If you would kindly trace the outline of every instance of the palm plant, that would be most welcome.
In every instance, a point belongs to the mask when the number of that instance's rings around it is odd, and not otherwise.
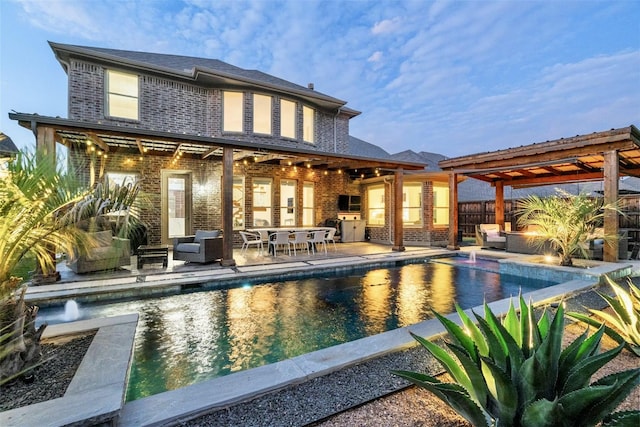
[[[573,266],[572,256],[579,252],[586,258],[589,239],[594,238],[596,229],[602,222],[606,210],[613,209],[618,211],[616,204],[604,204],[601,199],[592,198],[584,194],[574,195],[561,190],[557,189],[558,195],[542,198],[535,195],[530,196],[519,203],[518,216],[518,224],[523,227],[534,227],[537,233],[532,236],[533,243],[541,246],[548,240],[560,255],[560,266]],[[596,236],[610,242],[614,240],[616,236]]]
[[[608,283],[615,293],[615,298],[602,293],[598,293],[608,304],[613,312],[613,314],[600,310],[590,309],[589,310],[593,317],[580,313],[574,312],[568,313],[568,316],[597,327],[604,327],[606,334],[619,343],[625,345],[626,348],[640,358],[640,290],[630,280],[628,281],[629,291],[627,291],[607,276]]]
[[[503,320],[498,320],[485,303],[485,318],[475,314],[477,325],[457,306],[463,327],[435,312],[437,317],[447,330],[454,343],[447,343],[449,352],[428,340],[412,334],[416,340],[435,357],[457,383],[446,383],[426,374],[400,370],[392,372],[432,392],[476,427],[493,426],[594,426],[602,421],[603,425],[639,425],[640,411],[611,413],[640,382],[640,369],[633,369],[612,374],[590,384],[591,376],[612,359],[622,350],[622,345],[599,354],[598,348],[604,329],[600,329],[589,338],[586,331],[563,350],[561,346],[564,329],[564,310],[561,304],[552,320],[547,310],[536,322],[532,305],[527,306],[520,297],[520,317],[512,304]]]
[[[8,173],[0,178],[0,385],[36,363],[40,357],[40,338],[45,326],[35,329],[37,309],[24,303],[25,285],[22,278],[14,277],[14,273],[27,256],[35,258],[39,271],[46,272],[55,271],[55,261],[51,249],[69,253],[74,250],[85,251],[95,244],[76,224],[84,220],[118,209],[124,209],[132,203],[137,193],[137,183],[127,186],[126,190],[118,189],[118,197],[113,197],[113,191],[103,189],[108,183],[91,188],[81,186],[73,172],[65,173],[57,168],[54,162],[42,153],[21,152],[9,163]]]

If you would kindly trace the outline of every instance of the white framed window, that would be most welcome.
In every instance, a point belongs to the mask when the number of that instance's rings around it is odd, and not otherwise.
[[[253,178],[253,225],[257,227],[264,227],[272,225],[272,180],[269,178]]]
[[[449,225],[449,188],[447,184],[433,183],[433,226],[445,226]]]
[[[296,192],[297,182],[294,180],[280,180],[280,226],[296,226]]]
[[[421,226],[423,222],[422,209],[422,183],[408,183],[403,185],[403,207],[402,211],[403,223],[406,226]]]
[[[295,139],[296,137],[296,103],[288,100],[282,99],[280,101],[280,135],[283,137]]]
[[[315,111],[311,108],[303,105],[303,141],[311,143],[315,143]]]
[[[374,185],[367,187],[367,224],[379,226],[385,224],[385,189],[384,185]]]
[[[302,205],[303,211],[302,226],[315,226],[314,194],[314,182],[303,182],[303,201]]]
[[[233,219],[233,229],[245,229],[245,181],[244,176],[234,176],[233,179],[232,201]]]
[[[253,133],[272,134],[272,97],[258,94],[253,94]]]
[[[243,132],[243,92],[237,92],[223,91],[223,132]]]
[[[134,120],[139,120],[139,86],[138,75],[124,72],[107,69],[105,73],[105,93],[106,91],[105,108],[106,116],[122,118]]]

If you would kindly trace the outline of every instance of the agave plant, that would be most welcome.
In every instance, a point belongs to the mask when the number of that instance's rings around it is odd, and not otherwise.
[[[132,203],[137,193],[137,184],[128,185],[126,190],[109,191],[104,188],[108,183],[90,188],[81,185],[73,172],[66,173],[56,168],[55,163],[40,152],[34,153],[22,152],[8,165],[7,174],[0,177],[0,385],[37,363],[40,357],[40,337],[44,329],[44,325],[36,330],[35,321],[38,309],[25,303],[23,298],[26,285],[22,279],[13,274],[28,255],[35,258],[39,271],[46,273],[55,271],[55,260],[52,256],[52,249],[68,253],[75,250],[82,251],[91,248],[95,243],[76,225],[80,222],[111,211],[125,208]]]
[[[447,330],[453,342],[446,344],[449,351],[413,333],[414,338],[434,356],[456,382],[452,383],[443,382],[426,374],[400,370],[392,372],[433,393],[476,427],[491,426],[509,427],[528,426],[594,426],[601,422],[605,425],[639,425],[640,411],[611,413],[640,382],[640,368],[614,373],[590,384],[591,376],[620,352],[623,346],[599,353],[599,345],[604,329],[600,329],[590,337],[586,331],[563,350],[561,346],[564,329],[564,310],[561,304],[552,320],[547,310],[536,322],[532,305],[527,306],[521,296],[519,317],[512,303],[501,322],[485,303],[485,318],[475,313],[477,324],[457,306],[457,311],[462,321],[462,327],[437,313],[437,317]]]
[[[604,218],[604,211],[612,209],[618,211],[617,204],[604,204],[601,199],[592,198],[584,194],[574,195],[558,189],[558,195],[543,198],[532,195],[519,202],[518,215],[518,224],[523,227],[535,226],[536,234],[531,237],[533,244],[543,245],[547,241],[560,253],[560,265],[569,266],[573,264],[572,257],[579,252],[586,258],[587,254],[588,240],[595,236],[595,231]],[[608,242],[614,242],[615,236],[598,236]]]
[[[640,290],[629,280],[628,284],[629,292],[610,278],[606,277],[609,285],[613,290],[616,296],[615,298],[602,293],[598,293],[610,306],[614,314],[595,309],[589,309],[593,317],[580,313],[574,312],[568,313],[568,316],[597,327],[603,326],[606,334],[619,343],[624,344],[626,348],[640,358]]]

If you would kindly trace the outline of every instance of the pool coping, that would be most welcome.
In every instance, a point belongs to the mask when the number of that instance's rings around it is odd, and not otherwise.
[[[431,319],[419,323],[302,355],[289,359],[191,385],[133,401],[125,404],[118,425],[123,427],[136,426],[154,426],[179,424],[204,414],[228,407],[292,385],[299,384],[361,362],[418,345],[408,332],[412,332],[429,339],[433,339],[445,333],[445,329],[437,319]],[[583,292],[600,283],[600,277],[605,274],[619,275],[621,271],[631,271],[631,265],[607,263],[592,271],[593,276],[569,281],[524,294],[525,301],[532,301],[536,306],[560,299],[564,296]],[[510,298],[488,303],[495,315],[502,315],[506,313],[511,302]],[[478,306],[464,311],[471,315],[472,310],[482,314],[484,307]],[[457,313],[446,316],[456,323],[460,323]],[[513,304],[518,305],[516,299]]]
[[[43,339],[61,336],[76,335],[92,331],[96,333],[85,355],[63,397],[6,411],[0,412],[0,425],[8,427],[15,426],[63,426],[107,424],[114,425],[119,417],[123,408],[125,395],[133,353],[136,328],[139,317],[137,313],[126,315],[72,322],[48,326],[43,333]]]
[[[411,251],[361,255],[337,258],[318,259],[246,266],[239,266],[231,268],[215,268],[207,271],[161,273],[116,278],[111,280],[107,279],[69,282],[43,286],[28,286],[25,298],[26,302],[44,307],[73,299],[77,302],[92,302],[116,299],[156,296],[179,293],[185,287],[196,286],[206,289],[214,289],[234,285],[240,285],[244,282],[260,279],[281,280],[304,277],[305,273],[310,277],[326,272],[347,271],[375,266],[383,268],[408,260],[438,256],[455,255],[457,252],[444,249],[423,248]]]

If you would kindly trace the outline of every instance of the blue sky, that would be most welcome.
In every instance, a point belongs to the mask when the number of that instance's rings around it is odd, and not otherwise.
[[[312,81],[318,91],[343,100],[363,114],[351,120],[351,134],[394,153],[407,150],[435,152],[453,157],[640,124],[640,1],[354,1],[270,0],[238,1],[223,0],[147,1],[119,0],[0,0],[0,130],[10,136],[19,147],[35,145],[32,133],[8,119],[8,111],[67,117],[67,79],[46,41],[72,44],[214,58],[245,68],[257,69],[304,86]]]

